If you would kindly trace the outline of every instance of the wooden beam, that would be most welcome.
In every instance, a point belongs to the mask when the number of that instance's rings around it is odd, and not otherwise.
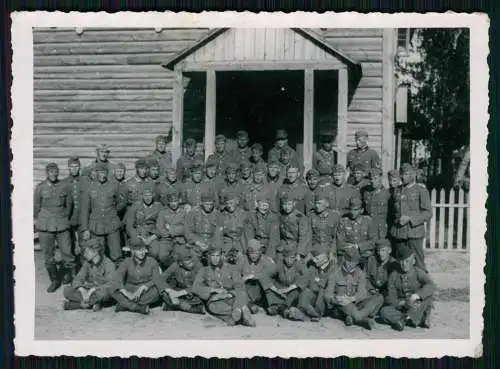
[[[204,140],[205,148],[205,159],[214,152],[215,139],[216,117],[216,73],[214,69],[209,69],[206,74],[206,93],[205,116],[205,136]]]
[[[176,72],[176,80],[174,85],[173,102],[173,112],[172,135],[172,153],[173,163],[176,163],[178,159],[182,154],[183,128],[183,120],[184,106],[183,108],[184,92],[183,77],[182,72]]]
[[[211,62],[198,62],[182,61],[175,65],[175,70],[192,71],[206,71],[210,69],[213,69],[217,71],[236,71],[269,70],[302,70],[310,68],[312,69],[333,70],[346,67],[339,61],[333,59],[329,61],[299,60],[288,61],[256,60],[249,60],[225,62],[221,61]]]
[[[338,162],[343,165],[346,165],[347,151],[347,121],[348,99],[348,73],[346,68],[338,70],[338,104],[337,111],[338,117],[337,121],[338,127],[337,141],[338,151]]]
[[[304,172],[312,168],[312,162],[314,138],[313,134],[314,124],[314,70],[309,68],[304,70],[304,105],[303,138],[303,160]]]
[[[394,66],[395,60],[396,38],[396,29],[386,28],[383,34],[383,70],[382,123],[382,144],[381,153],[382,167],[385,172],[392,169],[395,153],[394,140],[395,142],[394,119],[395,87],[395,71]]]

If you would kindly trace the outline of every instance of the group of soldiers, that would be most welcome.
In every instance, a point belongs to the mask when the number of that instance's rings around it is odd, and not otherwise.
[[[169,137],[157,136],[153,153],[136,161],[134,175],[127,179],[125,165],[111,163],[108,159],[110,148],[104,145],[97,147],[95,160],[81,171],[79,157],[68,159],[69,176],[59,181],[59,167],[52,162],[46,166],[47,178],[36,187],[34,203],[35,224],[51,283],[46,291],[54,292],[64,283],[64,309],[91,309],[98,312],[103,305],[116,304],[115,310],[148,314],[150,307],[162,304],[163,310],[178,310],[198,314],[210,313],[231,325],[255,326],[254,314],[262,308],[267,313],[298,321],[317,321],[326,315],[342,319],[346,325],[357,324],[373,330],[375,318],[399,331],[408,326],[429,327],[435,286],[426,269],[423,250],[424,224],[432,217],[429,195],[424,185],[417,183],[415,169],[409,163],[388,172],[389,188],[384,188],[379,155],[367,145],[368,133],[361,131],[356,132],[356,147],[348,154],[346,167],[337,163],[333,135],[323,135],[319,151],[314,154],[313,167],[304,174],[296,153],[288,144],[286,131],[278,129],[275,145],[263,160],[263,147],[257,142],[250,147],[248,134],[241,130],[236,137],[237,147],[228,153],[224,135],[216,135],[215,152],[206,160],[196,152],[196,142],[189,138],[184,142],[182,155],[174,165],[167,147]],[[55,258],[56,246],[61,260]]]

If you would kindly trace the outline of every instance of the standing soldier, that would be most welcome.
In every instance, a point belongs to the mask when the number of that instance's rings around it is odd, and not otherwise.
[[[180,206],[180,194],[176,189],[172,189],[165,197],[166,206],[159,212],[156,225],[159,236],[158,250],[153,249],[151,255],[156,258],[162,268],[166,269],[172,264],[176,250],[182,249],[186,249],[186,239],[185,235],[186,229],[186,222],[189,214],[185,208]]]
[[[126,172],[126,168],[124,164],[125,163],[119,162],[114,169],[114,178],[112,178],[120,184],[120,185],[125,184]]]
[[[349,202],[351,198],[356,197],[360,198],[359,191],[354,188],[350,185],[346,183],[345,170],[343,166],[339,164],[334,166],[333,175],[333,183],[330,189],[328,189],[330,198],[330,206],[334,209],[338,211],[342,216],[346,215],[349,211]]]
[[[319,172],[314,168],[309,170],[306,174],[307,191],[305,195],[305,214],[308,215],[313,210],[314,206],[314,195],[315,191],[319,190]]]
[[[437,287],[427,273],[415,266],[415,252],[405,246],[398,250],[399,267],[390,274],[388,282],[386,304],[380,311],[381,318],[396,330],[401,331],[408,325],[415,327],[420,326],[426,328],[430,328],[430,316],[433,305],[433,295]]]
[[[125,183],[127,206],[128,207],[132,206],[135,203],[141,200],[141,195],[145,188],[154,189],[155,185],[152,181],[148,176],[148,162],[144,159],[138,159],[135,163],[136,172],[135,176],[128,179]]]
[[[187,138],[184,143],[184,154],[178,159],[176,169],[177,167],[177,177],[180,182],[184,182],[186,179],[190,178],[190,170],[193,163],[196,157],[195,152],[196,154],[196,141],[192,138]]]
[[[395,221],[395,215],[396,217],[395,211],[396,207],[395,205],[399,200],[401,193],[402,186],[401,179],[400,175],[398,170],[390,170],[388,173],[389,191],[390,197],[389,195],[388,214],[388,227],[387,234],[388,232],[388,237],[392,239],[390,235],[390,227]]]
[[[157,184],[155,190],[156,194],[156,198],[165,206],[167,205],[167,201],[166,197],[172,190],[176,190],[180,194],[182,191],[182,183],[178,181],[177,176],[176,168],[172,166],[168,166],[165,171],[165,176],[164,180]]]
[[[292,166],[293,166],[299,169],[300,173],[302,168],[301,166],[296,158],[292,156],[291,152],[287,150],[282,150],[279,159],[280,170],[280,174],[282,178],[286,178],[287,174],[287,170]]]
[[[36,187],[34,195],[34,216],[36,221],[35,226],[39,236],[39,241],[44,254],[45,264],[51,283],[46,291],[50,293],[57,291],[61,284],[61,279],[68,271],[74,267],[74,256],[71,251],[70,225],[68,220],[72,206],[72,196],[66,184],[59,181],[59,170],[57,164],[53,163],[49,163],[46,167],[46,172],[47,178]],[[61,253],[62,261],[61,269],[58,272],[55,256],[56,241]]]
[[[250,162],[252,166],[252,170],[257,165],[265,165],[266,163],[262,157],[264,152],[263,146],[259,143],[254,143],[251,148],[252,152],[252,156],[250,158]]]
[[[286,177],[282,184],[277,195],[281,197],[285,193],[289,194],[294,200],[297,210],[304,214],[306,213],[306,196],[309,191],[306,184],[299,177],[299,169],[297,165],[291,164],[288,168],[286,173]]]
[[[349,179],[349,184],[358,191],[359,191],[360,195],[364,191],[365,187],[369,185],[369,180],[365,177],[370,173],[369,171],[366,175],[365,173],[363,164],[359,163],[358,163],[353,166],[351,176]],[[376,169],[381,169],[379,168],[373,168]]]
[[[193,286],[193,292],[203,300],[207,311],[225,322],[231,327],[239,323],[248,326],[255,326],[255,322],[247,305],[248,300],[241,277],[235,267],[226,263],[222,256],[222,250],[215,243],[208,251],[208,265],[200,269],[195,279]]]
[[[368,215],[372,218],[373,227],[375,231],[375,239],[385,239],[387,235],[387,228],[389,218],[388,211],[390,194],[388,189],[384,188],[381,179],[382,173],[380,169],[376,168],[371,170],[370,175],[370,185],[366,186],[362,194],[363,196],[363,202],[366,213]]]
[[[279,223],[279,219],[278,215],[270,210],[270,194],[266,192],[257,193],[256,200],[256,208],[249,212],[245,227],[246,240],[255,239],[259,241],[263,246],[263,250],[264,254],[274,259],[276,256],[276,250],[280,242]]]
[[[362,207],[361,200],[355,197],[350,200],[349,205],[349,213],[341,219],[337,232],[337,255],[342,258],[347,248],[355,248],[359,250],[361,257],[361,262],[363,266],[365,266],[369,257],[373,255],[374,243],[374,231],[372,225],[372,219],[368,216],[362,215]]]
[[[197,274],[201,267],[201,265],[196,259],[191,250],[184,248],[179,248],[176,253],[176,260],[163,274],[159,275],[155,283],[163,301],[163,310],[177,310],[197,314],[204,314],[203,301],[193,293],[193,285]]]
[[[219,189],[218,195],[221,208],[224,206],[224,199],[227,194],[231,193],[237,195],[242,205],[244,202],[243,187],[239,181],[237,175],[238,168],[238,164],[234,162],[229,162],[226,167],[226,176]]]
[[[96,168],[97,181],[90,184],[82,196],[81,209],[81,219],[82,239],[87,240],[93,235],[105,237],[108,249],[110,259],[116,263],[120,261],[122,254],[120,242],[120,232],[121,222],[117,213],[125,207],[125,196],[119,193],[119,188],[116,182],[108,181],[108,169],[106,165],[100,163]]]
[[[244,233],[247,216],[246,212],[239,206],[239,197],[234,193],[229,192],[224,197],[224,207],[221,212],[222,226],[223,249],[226,259],[232,264],[236,264],[246,249],[245,233]]]
[[[382,296],[387,296],[387,287],[388,279],[393,270],[395,270],[397,262],[391,255],[392,248],[389,239],[380,239],[375,242],[376,248],[376,255],[372,256],[368,259],[366,274],[368,279],[368,289],[371,294],[379,294]]]
[[[252,178],[252,182],[245,191],[243,195],[245,199],[244,204],[244,210],[251,211],[255,210],[256,204],[256,199],[259,194],[267,191],[267,185],[265,182],[265,177],[267,170],[265,163],[259,163],[254,166]]]
[[[156,185],[160,183],[161,179],[160,174],[161,173],[160,164],[158,160],[157,159],[153,159],[149,158],[148,161],[149,173],[148,171],[149,177],[149,178],[156,188]]]
[[[236,162],[240,164],[244,162],[249,162],[252,152],[251,148],[248,145],[249,141],[249,137],[247,131],[241,130],[236,133],[237,146],[234,153]]]
[[[368,132],[361,130],[355,133],[356,148],[350,151],[347,156],[347,168],[350,170],[351,174],[354,172],[354,166],[357,164],[362,164],[364,173],[368,173],[373,168],[381,168],[381,163],[380,158],[376,151],[369,148],[367,143],[368,137]]]
[[[247,188],[249,184],[251,184],[253,180],[252,176],[252,172],[251,163],[248,161],[242,161],[239,168],[240,174],[240,183],[244,186],[245,190]]]
[[[125,259],[120,265],[116,271],[110,288],[113,298],[117,303],[115,312],[126,311],[136,312],[145,315],[149,314],[151,304],[156,303],[159,299],[159,292],[155,285],[154,281],[158,280],[160,272],[160,267],[155,259],[147,255],[147,247],[142,243],[133,243],[131,247],[132,256]]]
[[[217,176],[221,177],[225,174],[226,165],[230,158],[230,154],[226,150],[226,139],[224,135],[220,134],[215,137],[215,152],[209,156],[208,160],[212,160],[215,161],[217,168]]]
[[[280,244],[277,250],[277,260],[281,259],[281,251],[287,247],[295,247],[300,258],[304,260],[310,251],[311,235],[310,225],[306,216],[296,209],[295,200],[289,193],[286,192],[282,194],[280,201],[281,205],[280,226]]]
[[[113,173],[114,168],[114,164],[108,160],[110,152],[110,148],[107,144],[103,144],[96,147],[96,157],[95,161],[94,161],[84,168],[82,172],[82,176],[86,176],[92,181],[96,181],[96,175],[95,173],[97,164],[101,164],[105,165],[108,170],[108,173]]]
[[[114,176],[113,181],[117,182],[118,186],[119,192],[122,196],[126,196],[127,190],[126,186],[127,186],[125,178],[126,172],[126,166],[121,162],[116,165],[114,172]],[[127,208],[125,207],[118,212],[118,216],[122,224],[120,228],[120,244],[123,245],[122,250],[128,249],[128,242],[127,235],[124,223],[125,219],[124,220]],[[125,199],[122,201],[126,201]]]
[[[203,185],[202,183],[203,175],[203,163],[197,160],[193,162],[193,163],[190,169],[190,176],[192,177],[186,180],[182,187],[183,191],[182,197],[186,204],[189,205],[188,210],[200,205]]]
[[[266,180],[267,184],[268,191],[271,197],[271,201],[270,205],[273,212],[278,213],[280,212],[280,203],[281,202],[277,201],[279,189],[283,183],[283,179],[280,174],[280,168],[279,163],[277,159],[269,159],[268,164]]]
[[[275,146],[269,150],[268,154],[268,158],[275,157],[280,158],[283,151],[287,151],[290,155],[289,156],[292,160],[297,158],[295,150],[291,148],[288,144],[288,135],[286,130],[282,129],[278,129],[276,133],[276,139]]]
[[[425,223],[431,219],[431,204],[428,191],[424,186],[417,185],[415,181],[415,169],[409,164],[403,164],[400,171],[403,186],[400,195],[396,198],[391,200],[391,204],[395,207],[392,211],[395,215],[391,227],[391,235],[395,241],[396,251],[403,246],[410,248],[415,253],[416,265],[421,270],[427,271],[424,259],[423,239],[425,236]]]
[[[83,309],[92,309],[95,313],[101,309],[101,304],[111,300],[109,289],[115,270],[115,266],[113,262],[105,256],[102,243],[95,237],[85,242],[82,242],[83,254],[85,260],[80,270],[72,282],[72,284],[65,287],[63,293],[66,300],[63,306],[64,310]]]
[[[337,164],[337,153],[334,149],[334,135],[330,133],[326,133],[321,136],[321,147],[313,156],[313,167],[319,171],[321,167],[325,167],[327,172],[332,173],[333,165]]]
[[[158,161],[160,168],[160,172],[161,174],[165,173],[166,168],[172,165],[172,157],[171,152],[166,150],[166,148],[168,141],[168,136],[158,135],[155,140],[155,150],[149,155],[148,159],[154,159]]]
[[[334,316],[343,318],[347,327],[355,324],[364,326],[371,331],[375,324],[373,318],[378,312],[384,301],[382,295],[377,294],[371,295],[367,289],[367,284],[366,275],[358,266],[360,255],[358,249],[351,248],[346,250],[342,264],[336,271],[329,276],[328,282],[325,293],[325,301]]]

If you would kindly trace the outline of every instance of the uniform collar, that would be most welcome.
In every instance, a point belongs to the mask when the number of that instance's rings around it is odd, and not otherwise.
[[[363,148],[356,148],[356,151],[359,152],[366,152],[369,148],[369,146],[367,145]]]

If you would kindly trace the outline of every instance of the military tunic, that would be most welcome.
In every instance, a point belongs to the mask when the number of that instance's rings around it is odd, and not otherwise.
[[[341,216],[345,216],[349,212],[348,208],[350,199],[354,197],[360,197],[359,192],[357,189],[348,184],[343,184],[342,186],[338,186],[334,184],[330,186],[326,186],[325,190],[328,194],[329,199],[331,208],[338,211]]]
[[[157,160],[160,166],[160,174],[161,176],[165,173],[166,169],[170,168],[172,165],[172,155],[170,151],[161,152],[157,150],[155,150],[148,156],[148,160]]]
[[[367,265],[366,272],[368,281],[368,289],[372,294],[379,293],[383,296],[387,296],[387,284],[389,276],[392,272],[397,266],[397,261],[392,257],[383,264],[378,260],[377,256],[374,255],[369,257]]]
[[[266,183],[262,182],[264,183],[252,183],[248,185],[247,189],[243,192],[244,202],[244,206],[245,210],[249,211],[253,211],[256,207],[257,200],[256,202],[257,195],[263,193],[267,191],[267,187]]]
[[[151,249],[151,255],[156,258],[162,267],[168,267],[173,261],[173,252],[179,247],[184,247],[186,244],[186,224],[188,217],[188,213],[184,208],[180,207],[175,211],[167,207],[159,212],[157,220],[157,231],[160,237],[159,240],[158,249]]]
[[[374,232],[371,217],[361,215],[355,219],[351,219],[348,217],[343,217],[340,221],[337,231],[337,253],[339,256],[343,256],[344,250],[349,244],[354,244],[358,246],[362,259],[364,264],[369,256],[373,255],[374,241]]]
[[[267,302],[269,306],[278,305],[284,306],[286,308],[298,305],[297,304],[300,293],[306,288],[309,281],[309,276],[308,271],[304,263],[300,261],[297,261],[289,267],[281,259],[277,263],[273,276],[272,283],[279,289],[287,288],[294,284],[298,287],[286,294],[286,299],[269,289],[266,292]]]
[[[148,237],[152,235],[157,235],[156,225],[158,216],[162,208],[161,204],[157,202],[153,202],[151,205],[147,205],[141,202],[137,202],[128,209],[125,216],[126,222],[126,229],[132,244],[143,243],[138,237]],[[152,243],[159,243],[155,239]],[[153,247],[151,243],[149,247]]]
[[[336,258],[336,237],[337,229],[341,219],[339,213],[333,210],[326,210],[322,213],[318,214],[314,211],[310,213],[309,218],[311,225],[311,251],[313,255],[326,254]]]
[[[201,196],[204,190],[207,185],[202,182],[196,182],[191,179],[187,179],[185,183],[183,184],[182,189],[182,197],[186,203],[192,207],[199,206],[201,202]]]
[[[280,203],[278,200],[278,193],[280,188],[283,183],[282,177],[278,176],[274,178],[269,178],[271,177],[267,176],[266,187],[266,192],[268,192],[270,197],[270,209],[275,212],[278,213],[280,212]]]
[[[201,207],[192,210],[189,214],[186,222],[185,235],[187,242],[192,246],[194,246],[194,251],[199,255],[211,245],[219,245],[222,241],[222,235],[223,223],[221,215],[219,211],[215,209],[209,213],[205,212]],[[196,241],[203,244],[202,248],[195,246]]]
[[[295,208],[299,211],[305,214],[307,210],[306,207],[306,197],[309,190],[306,184],[304,183],[298,178],[294,183],[290,183],[286,178],[282,185],[279,189],[277,196],[277,201],[287,192],[289,196],[294,199],[296,203]]]
[[[191,177],[191,170],[190,170],[193,164],[197,157],[196,155],[190,156],[186,155],[182,155],[178,160],[176,166],[177,173],[177,177],[180,182],[184,182],[187,179]]]
[[[261,255],[258,261],[254,263],[247,257],[243,257],[238,263],[237,267],[243,279],[246,276],[253,275],[255,278],[247,280],[244,284],[250,303],[265,302],[261,300],[265,299],[265,291],[271,287],[272,283],[272,277],[276,271],[276,264],[271,258],[265,255]]]
[[[221,212],[222,227],[223,247],[225,254],[231,250],[236,250],[241,253],[246,250],[246,243],[244,230],[247,218],[247,213],[242,209],[238,207],[232,213],[226,210]]]
[[[370,187],[363,192],[363,205],[366,211],[366,214],[372,218],[373,227],[375,231],[375,239],[385,239],[387,235],[389,215],[389,202],[390,194],[388,189],[384,188],[380,188],[375,190]]]
[[[95,170],[96,166],[98,163],[105,164],[108,170],[108,174],[112,174],[117,166],[115,164],[109,161],[104,162],[97,159],[85,167],[83,168],[81,176],[87,177],[93,181],[95,180],[91,177],[95,174]]]
[[[135,176],[125,181],[125,188],[126,192],[127,206],[129,207],[142,199],[142,194],[145,189],[150,189],[154,193],[156,185],[149,177],[142,180],[139,176]]]
[[[217,171],[216,169],[217,176],[222,176],[225,172],[227,165],[227,164],[231,159],[231,154],[225,151],[221,153],[216,151],[212,154],[211,154],[207,160],[208,161],[215,161],[216,163]]]
[[[286,244],[296,248],[297,251],[303,258],[310,252],[311,232],[309,221],[307,217],[302,213],[295,209],[289,214],[280,214],[280,244],[276,252],[281,253]]]
[[[337,163],[337,153],[335,150],[327,151],[322,148],[321,147],[313,156],[313,168],[317,170],[319,170],[320,167],[324,167],[329,168],[330,174],[333,170],[333,166]]]
[[[319,316],[323,316],[326,308],[324,299],[325,295],[325,291],[329,276],[336,271],[336,266],[331,260],[327,267],[321,269],[312,264],[307,268],[307,279],[306,286],[299,296],[298,308],[307,314],[310,308],[314,309]]]
[[[240,164],[244,162],[249,162],[252,155],[252,151],[250,147],[246,147],[242,148],[236,147],[234,150],[232,158],[238,162]]]
[[[275,213],[269,210],[265,215],[256,210],[249,213],[245,226],[246,240],[255,239],[259,240],[262,244],[264,248],[264,253],[274,259],[276,255],[276,249],[280,243],[279,216]]]
[[[347,163],[346,167],[350,169],[352,174],[354,167],[358,164],[363,165],[364,172],[368,174],[371,169],[377,168],[381,168],[381,163],[380,158],[378,154],[375,150],[371,149],[367,146],[361,149],[356,148],[351,150],[347,155]]]
[[[296,159],[297,155],[294,149],[287,145],[284,146],[284,147],[280,149],[276,147],[274,147],[269,150],[267,158],[275,157],[276,158],[280,158],[282,154],[282,151],[288,151],[292,160]]]
[[[179,200],[181,204],[185,204],[185,199],[182,197],[183,195],[182,191],[183,187],[180,182],[176,182],[172,183],[167,180],[164,180],[157,184],[155,190],[155,196],[156,200],[160,202],[162,205],[167,206],[168,204],[167,195],[172,192],[177,192],[180,196]]]
[[[226,194],[232,194],[237,196],[240,206],[244,206],[244,189],[241,183],[237,180],[231,183],[226,180],[224,180],[221,184],[218,195],[219,199],[219,205],[221,208],[224,207],[225,199]]]
[[[80,209],[81,197],[86,185],[88,185],[88,179],[83,179],[83,177],[79,175],[80,176],[69,176],[65,178],[61,181],[67,185],[69,193],[71,194],[72,202],[72,207],[71,212],[69,217],[70,227],[78,227],[80,223]]]

